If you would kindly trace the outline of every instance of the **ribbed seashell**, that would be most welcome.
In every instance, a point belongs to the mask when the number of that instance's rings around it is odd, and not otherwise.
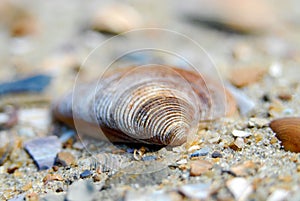
[[[235,102],[229,93],[222,87],[209,80],[204,80],[200,74],[190,71],[172,67],[160,66],[149,66],[147,67],[133,67],[118,69],[106,74],[97,82],[80,86],[72,93],[68,94],[58,101],[54,108],[54,114],[56,118],[72,126],[74,120],[77,132],[87,134],[101,139],[105,138],[113,142],[129,142],[146,143],[158,145],[169,145],[173,146],[182,144],[186,141],[189,134],[196,134],[199,121],[210,120],[221,116],[227,114],[233,113],[235,109]],[[226,113],[222,106],[227,105]],[[223,98],[227,97],[227,103]],[[72,96],[74,101],[72,106]]]
[[[299,152],[300,152],[300,117],[288,117],[286,118],[282,118],[274,120],[270,123],[270,128],[276,133],[276,137],[281,141],[283,146],[286,151]]]

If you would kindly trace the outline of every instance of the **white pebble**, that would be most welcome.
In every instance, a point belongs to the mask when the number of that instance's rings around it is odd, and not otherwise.
[[[243,148],[245,144],[244,141],[244,139],[240,137],[239,137],[235,140],[234,144],[239,148]]]
[[[233,136],[238,137],[247,137],[251,135],[253,135],[249,132],[238,130],[233,130],[232,132]]]
[[[277,78],[281,76],[282,74],[282,67],[280,63],[276,62],[274,62],[274,64],[273,62],[269,68],[269,73],[272,77]]]

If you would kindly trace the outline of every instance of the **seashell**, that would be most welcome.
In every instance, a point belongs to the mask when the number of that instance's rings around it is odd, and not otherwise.
[[[270,124],[270,128],[276,133],[276,137],[281,141],[283,146],[286,151],[296,152],[300,152],[300,117],[287,117],[285,118],[277,119],[272,121]]]
[[[95,82],[85,85],[81,85],[76,92],[68,94],[59,100],[54,106],[54,116],[61,121],[74,126],[74,121],[78,133],[86,134],[101,139],[107,139],[112,142],[126,142],[145,143],[159,145],[169,145],[173,146],[182,144],[186,141],[189,134],[197,132],[199,121],[206,121],[234,113],[235,109],[235,102],[231,95],[222,87],[216,84],[211,80],[204,80],[202,76],[194,72],[173,67],[159,66],[152,65],[145,67],[133,67],[118,69],[105,74],[99,82]],[[227,106],[226,111],[223,110],[222,104]],[[224,91],[226,96],[227,102],[224,99]],[[72,96],[74,102],[72,107]]]

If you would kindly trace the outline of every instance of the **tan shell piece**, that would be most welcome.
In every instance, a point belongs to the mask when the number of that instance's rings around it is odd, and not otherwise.
[[[296,152],[300,152],[300,118],[298,117],[286,117],[288,118],[284,118],[273,120],[270,124],[271,129],[276,133],[276,137],[281,141],[283,146],[286,151]]]

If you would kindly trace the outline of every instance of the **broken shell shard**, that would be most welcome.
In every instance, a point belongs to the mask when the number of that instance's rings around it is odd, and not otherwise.
[[[54,116],[58,119],[72,126],[74,119],[77,132],[86,134],[103,139],[107,139],[113,142],[131,142],[174,146],[183,144],[186,141],[189,134],[195,134],[197,130],[199,121],[209,120],[220,117],[226,114],[232,114],[235,110],[235,101],[225,89],[212,81],[204,78],[199,73],[172,67],[152,65],[145,67],[133,67],[118,69],[112,72],[106,73],[99,81],[86,85],[79,86],[75,92],[68,94],[59,101],[54,107]],[[224,112],[222,105],[228,106]],[[72,107],[72,96],[74,102]]]
[[[274,120],[270,123],[270,128],[276,133],[276,137],[281,141],[283,146],[286,151],[299,152],[300,152],[300,117],[285,117],[287,118],[282,118]]]

